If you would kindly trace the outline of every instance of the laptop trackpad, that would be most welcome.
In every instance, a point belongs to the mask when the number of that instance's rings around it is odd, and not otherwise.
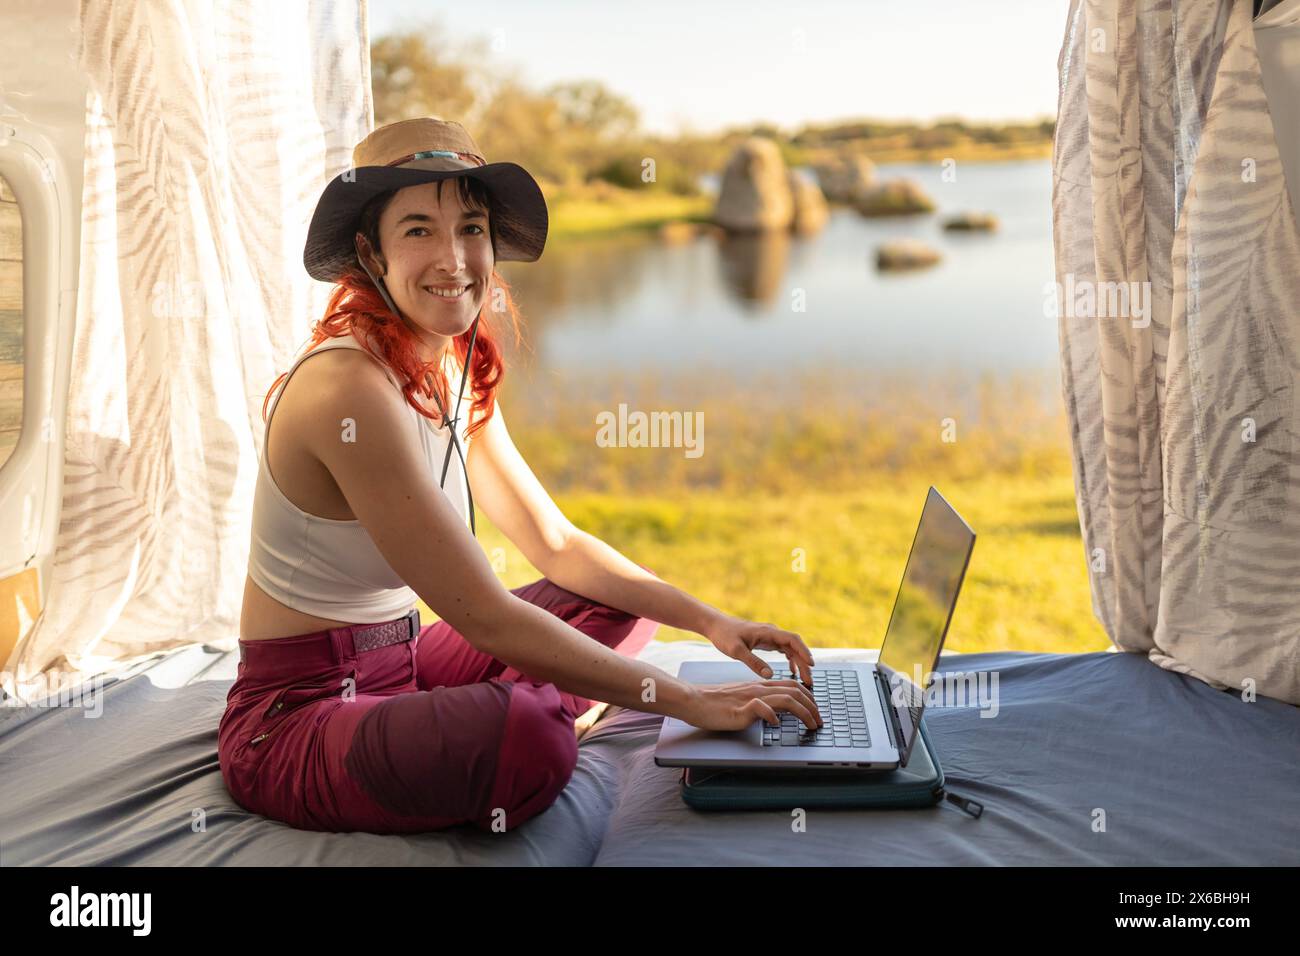
[[[752,759],[757,748],[761,753],[763,721],[756,719],[741,731],[714,731],[695,727],[675,717],[665,717],[656,750],[656,756],[671,759],[677,755],[688,756],[693,759]],[[721,662],[690,662],[683,665],[681,677],[693,684],[702,685],[745,682],[762,680],[743,663],[732,661]]]

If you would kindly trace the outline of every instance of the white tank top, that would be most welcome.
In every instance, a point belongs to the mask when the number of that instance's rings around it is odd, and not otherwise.
[[[418,595],[390,567],[359,520],[330,519],[303,512],[285,497],[272,478],[267,453],[270,424],[278,401],[295,369],[310,356],[335,348],[365,349],[350,335],[327,340],[298,358],[271,399],[255,491],[252,524],[249,575],[268,595],[288,607],[319,617],[353,623],[379,623],[400,617],[416,605]],[[438,428],[402,398],[410,415],[417,421],[421,442],[436,484],[440,479],[448,442],[448,428]],[[469,509],[464,473],[457,452],[452,449],[443,492],[468,525]],[[468,456],[467,421],[471,396],[468,382],[456,431],[462,448]],[[452,390],[450,413],[454,414],[460,372],[451,377],[454,363],[449,357],[447,369]],[[400,390],[400,383],[385,365],[389,380]]]

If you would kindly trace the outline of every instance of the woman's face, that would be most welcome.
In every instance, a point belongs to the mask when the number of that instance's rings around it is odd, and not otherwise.
[[[388,266],[384,279],[389,292],[405,319],[434,336],[454,337],[467,330],[482,307],[494,263],[487,211],[463,205],[456,180],[447,180],[399,189],[380,217],[378,225],[382,254]]]

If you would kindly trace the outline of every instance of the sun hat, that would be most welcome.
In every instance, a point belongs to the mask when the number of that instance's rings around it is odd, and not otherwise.
[[[313,278],[334,283],[347,271],[361,264],[354,243],[360,213],[368,201],[386,191],[462,176],[478,179],[487,187],[492,202],[491,219],[496,236],[495,259],[511,261],[536,261],[542,254],[548,230],[548,215],[544,195],[533,176],[513,162],[487,163],[474,140],[461,124],[427,116],[384,125],[371,132],[353,149],[353,166],[330,181],[319,199],[309,227],[304,252],[304,267]]]

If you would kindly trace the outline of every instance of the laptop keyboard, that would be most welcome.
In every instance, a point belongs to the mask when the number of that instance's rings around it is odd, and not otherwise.
[[[780,727],[763,723],[763,746],[869,747],[870,743],[858,672],[852,669],[836,670],[813,667],[811,671],[813,682],[812,693],[824,723],[821,728],[809,729],[795,714],[778,712]],[[789,670],[773,667],[773,679],[800,679]]]

